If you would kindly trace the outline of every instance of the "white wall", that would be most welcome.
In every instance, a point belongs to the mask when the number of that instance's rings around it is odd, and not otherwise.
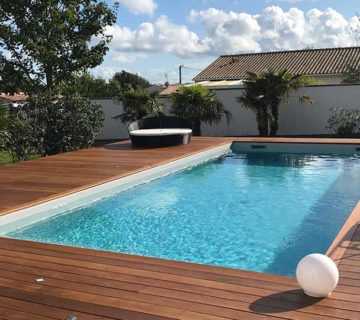
[[[360,85],[322,85],[303,88],[296,96],[290,97],[288,105],[284,103],[280,106],[279,125],[279,135],[303,135],[326,134],[332,133],[326,129],[328,119],[330,115],[329,109],[333,106],[347,108],[358,108],[360,111]],[[232,120],[228,126],[225,119],[218,125],[215,126],[203,125],[203,135],[214,136],[231,136],[254,135],[258,134],[255,116],[251,111],[244,108],[236,101],[236,98],[241,95],[242,90],[239,86],[238,88],[216,88],[215,91],[226,107],[232,114]],[[97,100],[97,102],[103,105],[106,118],[104,129],[97,139],[124,139],[129,137],[126,128],[118,121],[111,118],[122,112],[122,107],[110,100]],[[305,95],[310,97],[317,102],[313,105],[299,103],[298,95]],[[170,98],[161,98],[161,102],[169,108],[170,102]]]
[[[310,97],[316,101],[315,105],[304,104],[300,104],[297,97],[290,99],[289,104],[281,106],[279,126],[280,127],[279,134],[286,135],[297,135],[320,134],[332,133],[326,128],[328,118],[330,117],[330,113],[329,109],[332,107],[341,107],[347,109],[356,109],[360,110],[360,85],[331,85],[329,86],[316,86],[303,88],[299,93]]]
[[[92,102],[102,105],[105,116],[104,128],[100,133],[97,138],[97,140],[128,139],[129,137],[128,132],[126,126],[123,125],[120,120],[112,119],[123,112],[123,107],[121,102],[118,102],[112,99],[100,99],[98,100],[92,100]]]
[[[302,89],[297,93],[294,93],[287,103],[283,103],[280,107],[278,135],[304,135],[327,134],[332,133],[326,128],[327,121],[330,116],[329,110],[331,107],[356,108],[360,110],[360,85],[323,85],[307,87]],[[215,92],[225,105],[228,110],[232,113],[233,119],[229,126],[224,119],[218,126],[204,126],[203,131],[204,135],[227,135],[231,136],[254,135],[258,135],[255,115],[251,111],[244,108],[236,101],[236,97],[240,96],[242,92],[241,88],[233,89],[216,89]],[[300,104],[298,96],[301,95],[308,96],[315,100],[315,104],[311,105],[306,103]]]

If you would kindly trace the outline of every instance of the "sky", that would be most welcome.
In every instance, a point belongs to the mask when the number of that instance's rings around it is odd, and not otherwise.
[[[351,32],[359,23],[356,13],[360,12],[360,0],[111,0],[106,0],[110,6],[119,1],[117,24],[106,28],[106,33],[113,36],[109,51],[102,64],[92,71],[93,75],[109,78],[116,72],[123,70],[139,74],[154,83],[178,82],[178,66],[184,64],[183,77],[184,82],[191,82],[193,77],[222,54],[232,54],[312,48],[340,47],[355,45]]]

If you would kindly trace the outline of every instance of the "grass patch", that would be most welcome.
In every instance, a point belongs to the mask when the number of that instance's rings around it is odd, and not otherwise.
[[[9,152],[5,151],[0,151],[0,165],[5,164],[13,163],[13,159]]]
[[[14,163],[13,159],[11,155],[8,151],[0,151],[0,165],[9,164]],[[28,156],[28,160],[31,160],[36,159],[40,157],[41,156],[37,154],[33,154]]]

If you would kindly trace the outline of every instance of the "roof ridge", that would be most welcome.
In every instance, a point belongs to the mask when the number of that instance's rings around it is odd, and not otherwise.
[[[349,46],[347,47],[343,47],[323,48],[306,49],[288,50],[283,50],[271,51],[261,52],[245,53],[233,54],[221,55],[218,57],[227,57],[246,56],[256,55],[275,54],[285,53],[300,52],[305,52],[320,51],[324,51],[343,50],[356,49],[360,49],[360,46]]]
[[[206,68],[197,75],[193,80],[225,79],[242,78],[246,77],[246,72],[251,71],[251,72],[260,73],[269,68],[281,69],[285,69],[294,74],[320,75],[329,74],[342,74],[348,71],[349,66],[358,66],[360,63],[360,46],[354,46],[352,47],[324,48],[281,51],[276,51],[252,53],[232,55],[221,55]]]

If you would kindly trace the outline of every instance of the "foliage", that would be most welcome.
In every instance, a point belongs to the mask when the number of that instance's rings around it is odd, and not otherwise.
[[[111,79],[109,82],[104,79],[99,77],[97,78],[87,73],[84,74],[76,77],[70,85],[65,86],[61,91],[66,94],[71,94],[78,93],[83,96],[91,99],[98,98],[112,98],[120,94],[121,89],[120,84],[115,80]]]
[[[17,161],[17,159],[14,159],[10,152],[6,151],[0,151],[0,166],[6,164],[8,164],[13,163]],[[27,156],[27,160],[31,160],[39,158],[39,155],[35,154],[30,154]]]
[[[9,117],[8,113],[9,111],[9,107],[7,103],[1,100],[0,101],[0,131],[5,130],[7,127],[9,121]]]
[[[126,90],[130,88],[137,89],[144,89],[150,86],[150,82],[137,74],[130,73],[123,70],[120,72],[116,73],[113,77],[113,81],[117,81],[119,83],[122,90]]]
[[[314,83],[314,80],[310,78],[298,75],[293,75],[286,70],[276,71],[278,70],[268,70],[259,75],[249,72],[245,81],[243,94],[238,98],[238,102],[241,103],[244,107],[254,111],[256,115],[258,126],[259,136],[275,136],[278,130],[279,108],[282,101],[288,101],[291,92],[299,90],[302,86]],[[309,97],[304,96],[300,96],[299,99],[302,102],[314,103]]]
[[[120,119],[122,123],[126,124],[143,118],[149,116],[159,116],[163,114],[163,105],[159,101],[157,97],[159,93],[155,92],[151,93],[145,90],[141,89],[135,89],[131,88],[121,93],[121,96],[117,99],[122,102],[123,106],[123,113],[113,118]]]
[[[337,134],[341,136],[347,136],[355,133],[360,130],[360,110],[356,109],[345,109],[336,107],[330,108],[331,115],[327,122],[328,122],[327,129],[329,129]]]
[[[78,94],[73,94],[57,100],[46,95],[41,95],[30,98],[25,107],[29,111],[37,139],[39,143],[37,150],[43,155],[49,155],[90,147],[103,126],[104,116],[101,106],[92,104],[89,99],[82,97]]]
[[[26,160],[29,154],[36,153],[45,156],[79,149],[89,147],[93,143],[96,136],[102,128],[104,116],[100,105],[94,105],[86,98],[84,98],[77,94],[66,96],[63,98],[55,98],[46,94],[31,96],[26,103],[22,107],[12,108],[10,115],[10,124],[7,130],[1,133],[5,141],[4,148],[12,153],[17,160]]]
[[[37,143],[31,122],[26,112],[21,108],[10,107],[9,114],[9,122],[5,130],[0,131],[0,140],[2,149],[7,150],[11,155],[14,161],[23,161],[28,159],[28,155],[34,152],[34,147]]]
[[[20,0],[14,1],[0,0],[0,47],[3,51],[0,58],[2,90],[9,86],[6,91],[13,92],[20,88],[25,91],[33,93],[45,90],[55,90],[61,83],[70,81],[74,74],[85,71],[98,65],[103,61],[103,56],[106,54],[111,37],[106,32],[105,27],[113,25],[116,21],[116,4],[112,9],[103,0]]]
[[[346,78],[341,82],[350,84],[355,83],[360,83],[360,65],[356,67],[352,66],[349,66],[347,72],[346,71],[345,76]]]
[[[176,92],[172,94],[172,102],[171,113],[181,118],[188,120],[192,125],[194,136],[201,136],[201,123],[215,124],[219,123],[224,115],[229,123],[231,116],[230,111],[227,111],[222,103],[218,98],[214,92],[207,89],[200,85],[195,85],[193,86],[184,86],[179,88]]]
[[[100,77],[94,77],[88,73],[84,73],[75,77],[72,82],[61,87],[61,92],[68,94],[78,93],[86,97],[94,99],[95,98],[113,98],[122,94],[122,92],[129,91],[129,89],[142,89],[147,87],[151,84],[145,79],[136,74],[131,73],[123,71],[115,74],[112,79],[108,81]]]
[[[13,162],[13,159],[10,153],[6,151],[0,151],[0,165],[4,164],[8,164]]]

